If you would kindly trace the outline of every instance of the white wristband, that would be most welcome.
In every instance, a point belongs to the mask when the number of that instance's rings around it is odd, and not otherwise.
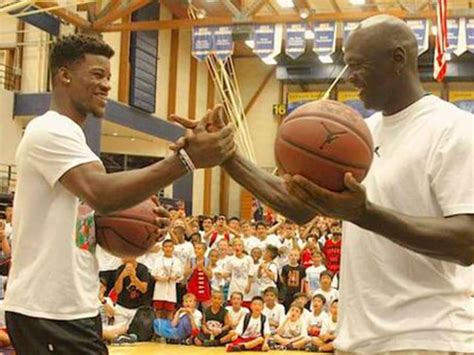
[[[185,150],[186,149],[181,148],[178,152],[178,155],[188,171],[192,171],[196,170],[196,168],[193,162],[190,157]]]

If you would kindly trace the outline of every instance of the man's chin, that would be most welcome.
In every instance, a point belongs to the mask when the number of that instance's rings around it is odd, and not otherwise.
[[[95,109],[93,112],[94,117],[100,119],[104,118],[105,116],[105,108],[103,109]]]

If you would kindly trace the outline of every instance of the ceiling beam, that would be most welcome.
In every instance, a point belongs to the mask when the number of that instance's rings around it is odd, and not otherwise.
[[[311,6],[308,1],[309,0],[294,0],[295,6],[298,10],[305,9],[311,10]]]
[[[128,24],[112,24],[101,29],[101,31],[106,32],[123,31],[127,30],[131,31],[148,30],[175,29],[191,28],[195,26],[230,25],[242,23],[253,24],[278,24],[300,22],[301,20],[298,15],[285,15],[275,16],[255,16],[246,22],[238,21],[230,17],[210,17],[200,20],[186,20],[182,19],[176,20],[148,21],[141,21]],[[318,13],[310,15],[307,21],[360,21],[369,17],[382,14],[386,14],[402,18],[427,18],[432,19],[436,17],[436,12],[432,10],[427,10],[414,15],[400,9],[392,9],[385,11],[349,12],[339,13]],[[453,17],[459,17],[454,13],[448,10],[448,16]]]
[[[341,10],[337,2],[337,0],[330,0],[331,6],[332,6],[334,11],[338,13],[341,13]]]
[[[47,11],[57,16],[67,22],[79,28],[84,29],[88,29],[92,26],[91,22],[90,22],[73,12],[65,9],[53,9]],[[58,6],[57,2],[42,1],[34,3],[36,4],[34,5],[42,9],[45,9],[53,7]]]
[[[279,15],[280,15],[280,14],[278,10],[271,1],[272,0],[267,0],[266,3],[267,6],[272,10],[274,14]]]
[[[95,22],[93,24],[93,28],[97,30],[101,30],[105,26],[110,24],[119,19],[124,17],[141,8],[149,4],[152,0],[132,0],[127,6],[123,7],[120,6],[114,10],[105,14],[105,15]]]
[[[174,0],[160,0],[160,5],[164,5],[171,13],[171,14],[177,18],[186,19],[188,18],[187,8],[184,8],[182,4],[178,1]]]
[[[245,12],[246,16],[253,16],[259,12],[266,4],[269,1],[267,0],[254,0],[248,7]]]
[[[106,14],[111,12],[115,10],[121,3],[121,0],[111,0],[107,2],[107,3],[97,14],[97,19],[99,19],[106,15]]]

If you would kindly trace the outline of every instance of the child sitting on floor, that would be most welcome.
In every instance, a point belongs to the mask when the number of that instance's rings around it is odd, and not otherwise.
[[[154,330],[157,335],[165,338],[168,343],[180,343],[189,345],[193,343],[194,338],[198,335],[202,320],[202,313],[196,309],[196,297],[192,294],[188,293],[183,296],[183,307],[177,310],[172,320],[166,319],[156,319],[154,322]]]
[[[290,307],[287,317],[278,329],[274,339],[277,344],[279,344],[282,350],[298,350],[304,348],[310,340],[307,333],[307,325],[302,316],[303,311],[303,307],[297,303],[293,303]]]
[[[249,309],[244,307],[242,307],[243,299],[243,294],[240,292],[233,292],[231,295],[230,301],[231,305],[226,307],[227,310],[230,316],[231,320],[232,329],[235,329],[239,323],[241,319],[245,314],[249,313]]]
[[[227,345],[226,349],[228,352],[249,350],[256,351],[269,351],[269,346],[268,342],[271,334],[268,320],[265,315],[262,314],[264,303],[263,298],[259,296],[254,296],[251,302],[251,313],[244,316],[240,321],[235,331],[231,331],[232,339],[232,343]]]

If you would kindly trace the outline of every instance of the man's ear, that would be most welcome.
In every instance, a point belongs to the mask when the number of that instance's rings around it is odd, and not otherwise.
[[[403,69],[407,63],[407,54],[406,50],[402,47],[398,46],[393,52],[392,60],[394,64],[395,71],[398,75]]]

